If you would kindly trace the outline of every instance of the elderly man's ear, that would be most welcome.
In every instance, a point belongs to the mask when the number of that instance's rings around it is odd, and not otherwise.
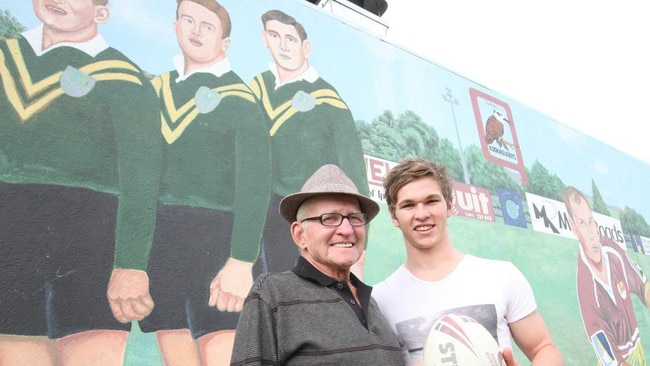
[[[306,245],[303,235],[304,230],[302,225],[299,221],[294,221],[291,225],[290,229],[292,238],[293,239],[295,244],[301,249],[305,249]]]

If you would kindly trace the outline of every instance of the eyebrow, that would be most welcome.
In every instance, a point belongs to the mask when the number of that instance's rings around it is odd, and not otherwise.
[[[424,197],[423,200],[427,200],[437,198],[442,199],[443,197],[443,195],[441,194],[435,193]],[[398,205],[404,203],[410,203],[418,201],[418,199],[412,199],[408,198],[400,201],[399,199],[397,202]]]

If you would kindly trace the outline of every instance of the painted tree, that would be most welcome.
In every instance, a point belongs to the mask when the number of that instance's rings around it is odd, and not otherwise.
[[[8,10],[0,10],[0,41],[9,38],[17,38],[26,28],[16,18],[12,16]]]
[[[439,138],[435,128],[425,123],[420,116],[411,111],[407,111],[395,118],[391,111],[386,110],[369,124],[362,121],[356,122],[365,155],[366,154],[397,162],[405,158],[418,156],[428,159],[434,159],[439,148]]]
[[[521,191],[521,187],[506,170],[503,166],[491,162],[486,159],[480,147],[476,145],[470,145],[465,150],[465,157],[467,162],[471,184],[488,189],[492,192],[497,192],[497,188],[501,188],[513,191]]]
[[[439,148],[436,151],[435,155],[434,160],[446,166],[450,171],[453,178],[457,181],[463,181],[463,169],[460,157],[459,151],[455,148],[453,144],[449,139],[444,138],[440,140]]]
[[[594,179],[592,179],[592,201],[593,199],[592,208],[593,211],[607,216],[611,216],[611,215],[606,203],[605,203],[599,190],[596,184]]]
[[[620,214],[619,219],[620,219],[622,228],[625,233],[632,235],[640,235],[646,237],[650,237],[650,227],[643,216],[630,207],[625,206],[624,210]]]
[[[526,188],[527,192],[559,201],[562,201],[562,194],[566,186],[558,176],[549,172],[547,168],[536,159],[531,169],[530,170],[526,169],[529,180],[529,184]]]

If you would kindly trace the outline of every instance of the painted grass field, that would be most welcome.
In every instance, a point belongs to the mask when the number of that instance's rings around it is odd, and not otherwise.
[[[450,231],[453,243],[461,251],[484,257],[511,261],[523,272],[533,287],[541,314],[545,319],[555,340],[564,356],[567,365],[596,365],[596,359],[584,331],[577,301],[575,279],[578,250],[578,241],[535,232],[531,228],[523,229],[504,225],[499,216],[496,223],[479,221],[455,216],[449,220]],[[405,260],[405,252],[399,230],[391,225],[387,208],[382,204],[382,210],[370,227],[370,243],[368,249],[365,270],[365,279],[367,283],[373,285],[388,275]],[[135,323],[130,336],[124,365],[153,366],[163,365],[154,334],[142,334]],[[636,314],[642,338],[648,344],[650,337],[650,311],[633,295]],[[630,257],[639,263],[646,273],[650,270],[650,257],[630,252]],[[521,352],[516,349],[516,357],[522,365],[526,365],[525,358]]]

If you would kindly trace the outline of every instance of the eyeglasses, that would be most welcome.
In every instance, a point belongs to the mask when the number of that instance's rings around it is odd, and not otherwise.
[[[312,220],[317,220],[324,226],[337,227],[341,225],[343,221],[343,219],[347,219],[351,226],[363,226],[367,224],[367,215],[364,213],[354,213],[347,215],[343,215],[339,213],[325,213],[319,216],[311,217],[300,220],[301,223],[305,221]]]

